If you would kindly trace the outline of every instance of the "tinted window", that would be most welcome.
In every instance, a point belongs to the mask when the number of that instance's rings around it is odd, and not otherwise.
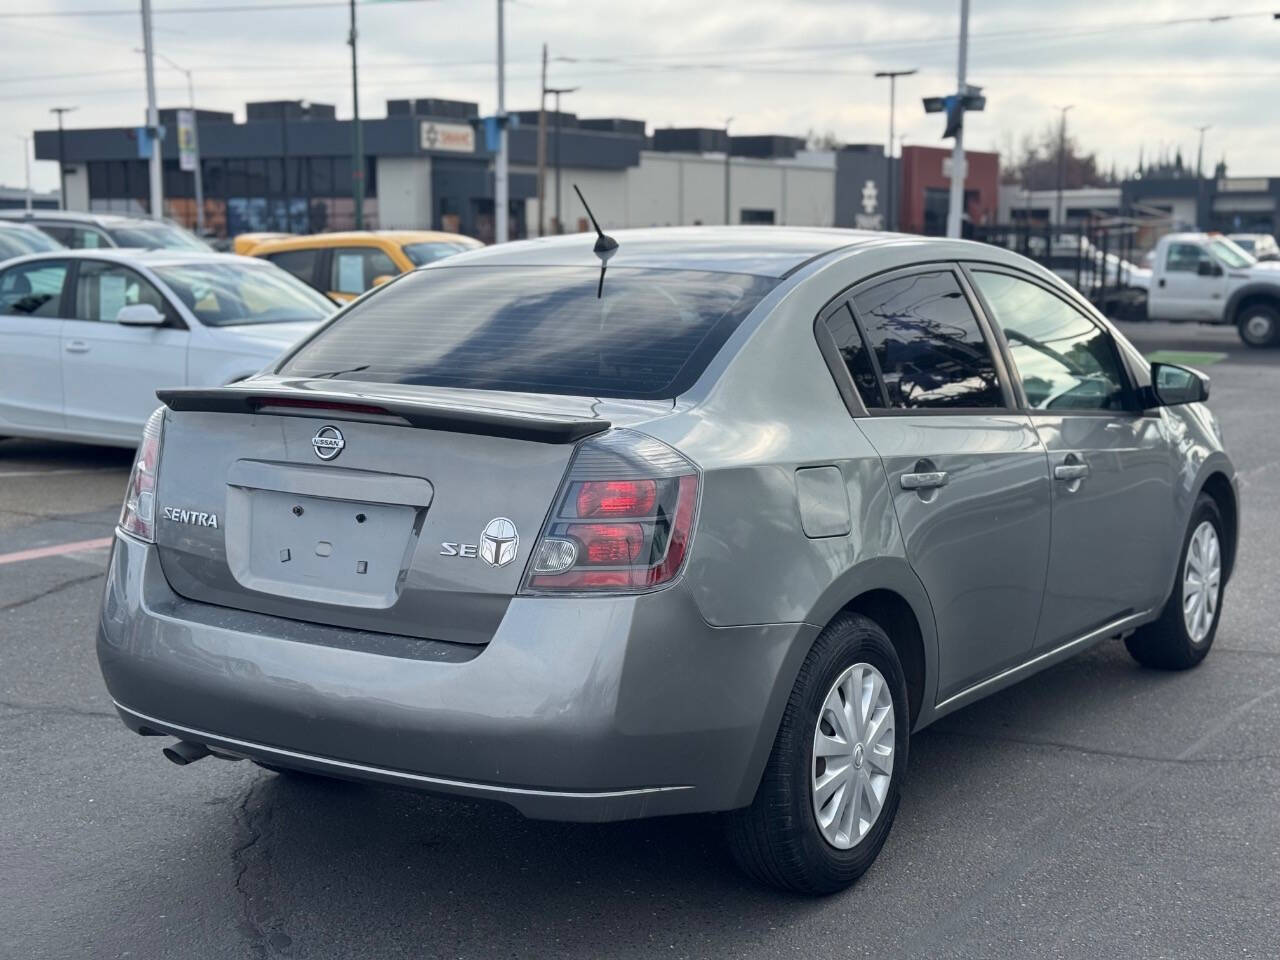
[[[116,264],[82,260],[77,273],[74,318],[81,320],[115,322],[116,316],[123,307],[143,303],[154,307],[172,322],[174,318],[172,309],[153,284],[134,271]]]
[[[868,409],[883,407],[884,401],[869,350],[857,326],[850,308],[847,303],[825,320],[827,326],[864,404]]]
[[[406,276],[367,299],[320,332],[281,367],[284,374],[481,389],[632,398],[671,398],[688,389],[741,321],[777,281],[738,274],[622,268],[610,268],[598,300],[599,270],[593,267],[450,267],[446,265]]]
[[[909,409],[946,408],[988,408],[1005,406],[992,354],[953,273],[938,270],[890,280],[858,294],[852,302],[881,374],[890,407]]]
[[[62,292],[67,270],[67,261],[42,261],[20,264],[0,273],[0,315],[58,317]]]
[[[291,274],[309,284],[314,285],[316,262],[319,252],[313,249],[287,251],[271,255],[265,258],[272,263]]]
[[[1049,410],[1099,410],[1122,409],[1126,406],[1127,382],[1110,336],[1071,305],[1036,284],[1004,274],[975,272],[973,277],[1005,335],[1013,362],[1021,379],[1030,408]]]
[[[376,248],[340,248],[332,251],[330,290],[348,294],[361,294],[371,287],[375,278],[381,276],[396,276],[401,272],[386,253]]]
[[[208,262],[155,267],[154,272],[205,326],[225,326],[258,323],[297,321],[319,321],[332,313],[336,306],[320,293],[288,274],[269,265],[238,262]]]

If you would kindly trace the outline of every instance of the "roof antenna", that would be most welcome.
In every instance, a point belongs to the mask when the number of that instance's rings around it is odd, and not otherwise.
[[[601,260],[601,271],[598,285],[597,298],[601,298],[604,279],[608,261],[616,252],[619,246],[616,240],[602,231],[580,189],[574,184],[574,189],[587,212],[593,226],[597,233],[597,239],[594,246],[593,251]]]

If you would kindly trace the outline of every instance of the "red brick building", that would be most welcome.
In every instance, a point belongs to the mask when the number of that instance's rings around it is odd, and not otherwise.
[[[899,223],[901,231],[933,235],[945,235],[949,203],[951,150],[947,148],[907,146],[902,149],[900,165],[901,196],[899,211]],[[965,218],[973,223],[995,223],[997,216],[997,199],[999,184],[999,154],[966,150],[967,172],[965,183]]]

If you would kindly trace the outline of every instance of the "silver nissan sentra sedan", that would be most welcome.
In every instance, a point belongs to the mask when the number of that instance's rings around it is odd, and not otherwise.
[[[265,373],[230,387],[164,390],[129,481],[106,586],[97,644],[103,675],[125,725],[141,734],[171,736],[170,760],[249,759],[273,770],[371,780],[510,804],[530,817],[595,821],[721,810],[729,845],[742,867],[761,881],[815,894],[847,887],[873,863],[895,819],[913,730],[1103,640],[1121,637],[1140,664],[1169,670],[1195,666],[1211,647],[1237,548],[1238,489],[1201,373],[1145,359],[1091,306],[1044,268],[990,245],[879,233],[766,227],[652,229],[514,243],[461,255],[395,279],[346,308]]]

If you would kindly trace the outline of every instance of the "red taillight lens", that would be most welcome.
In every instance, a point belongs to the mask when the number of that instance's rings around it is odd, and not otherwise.
[[[581,483],[578,487],[575,499],[578,516],[583,518],[650,517],[653,513],[657,498],[657,483],[653,480],[629,480],[625,481],[592,481]]]
[[[560,498],[539,539],[523,590],[533,593],[634,593],[655,589],[676,580],[687,558],[696,518],[699,488],[697,468],[673,449],[650,437],[619,429],[584,444],[576,456]]]
[[[146,422],[141,443],[128,482],[119,522],[121,530],[139,539],[154,543],[155,529],[155,496],[157,473],[161,446],[164,409],[156,409]]]

